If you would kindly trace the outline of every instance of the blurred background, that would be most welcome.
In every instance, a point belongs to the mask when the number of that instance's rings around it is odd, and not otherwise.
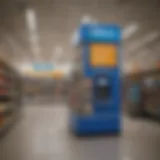
[[[87,159],[104,160],[108,159],[117,160],[121,159],[126,160],[160,160],[160,127],[159,123],[160,115],[160,21],[160,4],[159,0],[66,0],[1,0],[0,3],[0,138],[0,159],[5,160],[30,160],[53,159],[60,160],[64,159],[71,160]],[[68,97],[69,93],[73,88],[73,84],[71,83],[73,70],[81,59],[75,46],[76,40],[76,29],[83,23],[108,23],[120,25],[122,30],[122,61],[121,70],[122,88],[121,93],[123,102],[122,109],[122,122],[123,130],[121,136],[109,137],[84,138],[80,139],[73,136],[68,130],[68,122],[69,112]]]

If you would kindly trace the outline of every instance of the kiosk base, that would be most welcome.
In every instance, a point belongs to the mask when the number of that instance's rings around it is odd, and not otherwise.
[[[71,128],[74,133],[79,136],[96,135],[103,135],[101,134],[113,135],[118,134],[118,136],[121,132],[120,122],[120,118],[115,116],[111,116],[107,118],[103,117],[108,115],[90,116],[86,116],[72,115],[71,122]]]

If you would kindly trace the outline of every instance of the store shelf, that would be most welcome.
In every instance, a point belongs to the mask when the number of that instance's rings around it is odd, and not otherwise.
[[[153,115],[154,116],[160,116],[160,108],[158,113],[158,109],[156,108],[147,107],[149,108],[145,108],[145,111],[149,114]]]
[[[6,118],[2,125],[0,125],[0,134],[1,132],[0,137],[1,135],[1,134],[5,132],[10,126],[11,125],[12,125],[15,118],[14,114],[12,114],[12,116]]]
[[[1,69],[0,70],[0,76],[8,76],[9,74],[5,71]]]
[[[7,102],[11,101],[12,98],[10,94],[5,94],[7,95],[0,95],[0,103],[3,102]]]
[[[13,109],[13,107],[10,102],[3,102],[5,103],[0,103],[0,115],[8,113],[12,111]]]
[[[15,117],[19,117],[18,116],[20,109],[20,102],[21,84],[21,78],[20,78],[18,73],[10,66],[4,62],[3,63],[0,59],[0,135],[4,133],[6,130],[7,129],[8,131],[10,124],[11,126],[14,122]]]

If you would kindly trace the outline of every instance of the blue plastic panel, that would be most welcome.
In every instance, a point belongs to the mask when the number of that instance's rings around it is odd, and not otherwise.
[[[81,135],[101,134],[104,133],[120,133],[121,131],[121,121],[120,116],[116,116],[119,115],[120,115],[120,113],[115,111],[112,112],[108,112],[108,113],[91,116],[81,116],[74,114],[72,116],[72,129],[76,134]]]
[[[81,43],[99,43],[97,42],[102,43],[119,43],[121,39],[120,28],[120,27],[116,25],[100,24],[85,24],[84,26],[84,24],[80,26],[80,39]]]

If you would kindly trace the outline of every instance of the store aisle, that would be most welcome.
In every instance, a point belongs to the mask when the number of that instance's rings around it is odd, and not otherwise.
[[[52,107],[51,105],[47,105],[43,107],[33,106],[28,106],[24,108],[24,114],[21,121],[17,124],[7,136],[1,141],[0,156],[1,160],[64,160],[106,160],[106,159],[113,160],[117,160],[121,159],[134,160],[159,160],[160,142],[160,126],[157,124],[149,122],[137,121],[133,121],[127,118],[124,118],[124,132],[123,136],[119,137],[107,137],[85,138],[77,138],[72,135],[68,132],[67,120],[68,116],[68,111],[66,107],[62,105],[63,106]]]

